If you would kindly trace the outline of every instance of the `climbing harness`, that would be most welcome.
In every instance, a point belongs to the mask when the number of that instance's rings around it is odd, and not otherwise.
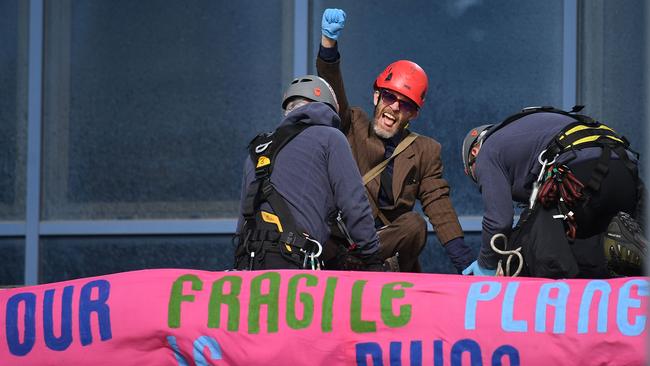
[[[304,123],[284,125],[271,133],[260,134],[249,143],[249,152],[251,159],[255,165],[255,179],[248,188],[242,210],[244,221],[241,232],[244,239],[240,241],[235,253],[235,267],[239,269],[302,268],[321,269],[321,264],[319,258],[322,253],[322,245],[303,230],[298,227],[285,199],[277,190],[270,179],[277,155],[282,148],[296,136],[311,125]],[[262,209],[262,203],[267,203],[273,211]]]

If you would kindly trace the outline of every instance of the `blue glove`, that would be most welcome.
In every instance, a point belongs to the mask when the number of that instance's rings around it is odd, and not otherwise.
[[[486,276],[495,276],[496,273],[496,269],[490,269],[484,268],[479,265],[477,261],[474,261],[466,268],[462,271],[462,274],[465,275]]]
[[[345,20],[346,14],[343,10],[339,9],[326,9],[323,14],[321,27],[323,35],[333,40],[337,40],[339,36],[341,31],[344,27]]]

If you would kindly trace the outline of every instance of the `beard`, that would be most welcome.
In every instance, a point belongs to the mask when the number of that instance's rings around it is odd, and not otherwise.
[[[373,120],[372,125],[374,133],[378,136],[384,139],[389,139],[393,137],[397,132],[397,130],[393,131],[388,131],[384,130],[377,126],[376,120]]]
[[[375,134],[380,137],[384,139],[389,139],[393,137],[402,130],[408,121],[404,118],[402,113],[395,113],[387,106],[379,110],[379,106],[375,107],[374,117],[372,121],[372,128]],[[387,113],[395,117],[395,119],[389,130],[377,123],[381,119],[387,119],[382,114]]]

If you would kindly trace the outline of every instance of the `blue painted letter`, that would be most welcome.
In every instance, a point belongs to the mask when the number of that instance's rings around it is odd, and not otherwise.
[[[489,301],[495,298],[501,290],[501,285],[499,282],[489,281],[475,282],[469,288],[466,300],[465,321],[464,325],[466,330],[474,330],[476,327],[476,313],[478,301]],[[483,292],[482,291],[483,286],[487,286],[487,291]]]
[[[494,351],[491,362],[493,366],[503,366],[502,358],[507,355],[509,359],[509,366],[520,366],[520,358],[517,349],[512,346],[508,345],[502,345]]]
[[[597,321],[597,333],[606,333],[608,316],[607,315],[609,296],[611,289],[610,285],[606,281],[600,280],[591,280],[585,287],[580,305],[578,323],[578,334],[584,334],[588,332],[589,328],[589,317],[591,305],[596,290],[600,292],[600,300],[598,304]]]
[[[509,282],[506,288],[502,310],[502,320],[501,322],[503,330],[509,332],[527,332],[527,322],[524,320],[514,320],[514,306],[516,293],[519,286],[519,282]]]
[[[35,341],[35,313],[36,295],[32,293],[20,293],[13,296],[8,300],[6,310],[6,333],[9,349],[12,354],[18,356],[23,356],[29,353],[33,348]],[[20,302],[24,302],[25,307],[24,324],[24,342],[20,344],[18,324],[18,307]]]
[[[63,294],[61,300],[61,325],[60,336],[57,338],[54,333],[53,308],[55,289],[45,291],[44,296],[43,310],[44,334],[45,342],[48,348],[57,351],[62,351],[68,348],[72,342],[72,306],[73,286],[66,286],[63,290]]]
[[[465,351],[470,353],[470,365],[475,366],[482,366],[482,362],[481,351],[479,344],[475,341],[470,339],[464,339],[457,342],[452,346],[451,355],[451,366],[462,366],[462,355]]]
[[[647,297],[649,294],[648,284],[647,280],[634,279],[628,281],[620,288],[617,307],[617,325],[622,334],[628,336],[636,336],[642,333],[645,328],[646,322],[646,315],[636,315],[634,324],[630,324],[628,320],[628,312],[630,308],[641,308],[641,301],[638,299],[634,299],[630,298],[630,291],[633,286],[638,286],[638,295]]]
[[[193,354],[194,360],[197,366],[205,366],[212,365],[212,363],[207,361],[203,353],[204,348],[208,348],[210,354],[211,360],[222,360],[222,352],[220,347],[218,343],[214,338],[207,336],[202,336],[194,341],[193,346],[194,349]]]
[[[383,366],[382,356],[382,352],[381,348],[378,343],[372,342],[368,342],[366,343],[360,343],[356,344],[356,360],[357,366],[367,366],[367,356],[371,356],[373,366]]]
[[[112,339],[112,335],[110,319],[110,308],[106,303],[110,293],[110,283],[105,280],[95,280],[84,285],[81,290],[79,309],[79,328],[81,344],[85,346],[92,343],[92,333],[90,321],[91,313],[95,312],[97,315],[99,326],[101,341]],[[98,297],[95,301],[91,299],[91,295],[94,288],[98,289]]]
[[[547,283],[541,286],[537,301],[535,315],[535,332],[546,332],[546,311],[548,305],[555,307],[555,316],[553,328],[553,333],[564,333],[566,329],[566,305],[570,290],[568,285],[563,282],[555,282],[551,283]],[[557,298],[554,299],[550,298],[550,293],[552,289],[558,289],[558,293]]]

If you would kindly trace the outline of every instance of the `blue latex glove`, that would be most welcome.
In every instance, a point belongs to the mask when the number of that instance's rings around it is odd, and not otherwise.
[[[323,35],[333,40],[337,40],[339,36],[341,31],[344,27],[346,14],[343,10],[339,9],[326,9],[323,14],[321,27]]]
[[[496,272],[496,269],[490,269],[484,268],[479,265],[477,261],[474,261],[466,268],[462,271],[463,276],[464,275],[487,276],[495,276]]]

